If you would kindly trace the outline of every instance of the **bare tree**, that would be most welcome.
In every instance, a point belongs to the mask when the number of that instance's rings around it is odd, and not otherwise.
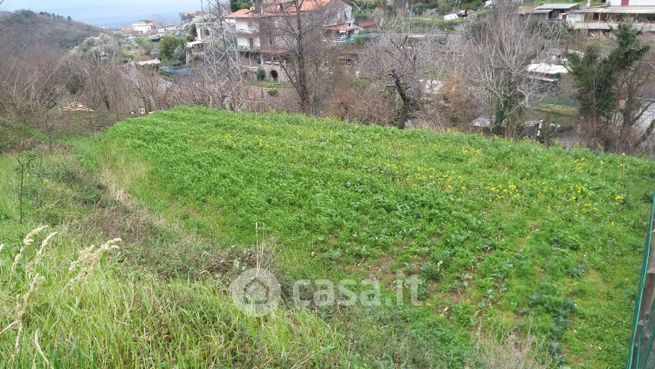
[[[461,46],[460,61],[456,65],[460,67],[460,73],[474,89],[477,93],[477,100],[486,103],[493,126],[493,132],[498,134],[505,130],[506,134],[512,134],[523,112],[537,92],[538,82],[529,77],[528,66],[535,61],[541,60],[547,51],[559,44],[559,30],[546,22],[520,17],[515,14],[515,6],[507,0],[494,2],[496,7],[494,11],[477,19],[472,26],[465,43]]]
[[[396,114],[395,121],[398,128],[403,129],[410,120],[425,114],[425,108],[422,103],[422,96],[426,87],[430,82],[440,77],[443,71],[442,57],[446,55],[448,40],[448,35],[436,30],[419,34],[412,31],[411,24],[402,17],[398,17],[395,21],[387,23],[388,29],[379,36],[378,40],[368,45],[357,67],[362,77],[370,83],[370,88],[387,91],[386,95],[392,102],[396,101]]]
[[[77,47],[69,54],[67,59],[69,74],[68,82],[69,92],[95,110],[121,115],[133,110],[136,105],[130,90],[132,87],[130,83],[127,65],[121,61],[119,43],[112,37],[104,34],[97,37],[88,38]]]
[[[652,50],[618,78],[617,95],[622,98],[613,125],[620,127],[618,138],[623,141],[617,145],[625,150],[634,150],[640,147],[646,140],[650,138],[655,130],[655,113],[653,108],[655,104],[655,89],[653,85],[655,78],[655,52]]]
[[[333,77],[337,64],[335,48],[323,38],[324,27],[338,21],[341,15],[339,1],[333,0],[291,0],[277,5],[269,5],[269,12],[274,15],[274,31],[279,37],[279,41],[286,50],[289,63],[282,63],[282,68],[298,95],[301,112],[308,114],[315,113],[318,105],[325,96],[327,87],[332,85],[328,81]]]
[[[28,50],[21,52],[1,52],[0,63],[0,105],[9,112],[19,115],[51,110],[57,103],[62,94],[61,73],[63,62],[59,54],[46,46],[36,45]]]

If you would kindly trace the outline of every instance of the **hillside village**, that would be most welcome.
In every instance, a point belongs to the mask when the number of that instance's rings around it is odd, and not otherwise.
[[[294,94],[298,94],[298,70],[294,70],[299,32],[294,31],[290,19],[298,14],[319,38],[312,34],[306,49],[327,63],[319,74],[335,73],[334,68],[342,69],[337,74],[364,81],[373,63],[368,58],[370,50],[399,37],[407,37],[407,45],[430,44],[428,52],[459,53],[466,42],[462,35],[470,25],[481,19],[494,8],[493,2],[487,2],[477,10],[465,10],[439,15],[428,9],[423,16],[415,15],[411,2],[391,3],[375,7],[340,0],[268,1],[253,2],[250,7],[233,11],[222,6],[180,14],[180,22],[176,24],[158,24],[150,19],[138,22],[114,34],[122,58],[142,69],[155,70],[169,78],[192,79],[207,72],[205,55],[209,48],[215,59],[219,49],[238,69],[229,72],[245,85],[240,94],[245,94],[251,109],[262,111],[268,109],[294,110]],[[611,2],[605,4],[557,3],[512,5],[511,16],[526,22],[542,22],[557,34],[557,40],[549,40],[548,46],[529,61],[521,72],[533,82],[529,88],[532,99],[522,110],[526,111],[515,134],[536,138],[542,141],[556,140],[567,147],[582,144],[576,129],[574,111],[575,92],[566,54],[573,52],[583,56],[585,40],[611,40],[611,30],[627,20],[650,41],[655,13],[655,3],[646,1]],[[430,114],[432,122],[418,122],[420,126],[445,118],[433,116],[448,105],[442,87],[448,84],[449,76],[465,77],[466,71],[444,71],[443,66],[423,67],[425,76],[411,76],[412,81],[396,81],[419,90],[413,100],[433,106],[420,115]],[[461,116],[447,118],[466,130],[492,132],[495,118],[482,109],[471,109]],[[637,131],[646,132],[655,116],[653,88],[642,87],[644,111],[633,125]],[[383,109],[384,114],[366,118],[386,123],[395,112]],[[154,100],[145,106],[129,108],[133,112],[151,112]],[[335,112],[348,120],[350,114],[360,115],[358,107],[349,107],[347,114]],[[410,12],[407,18],[389,18],[389,12]],[[166,78],[156,82],[162,89],[171,88]],[[326,101],[312,107],[327,113]],[[323,95],[338,86],[320,86]],[[394,81],[388,80],[382,88],[393,90]],[[649,150],[646,141],[638,138],[642,150]],[[328,95],[313,98],[323,100],[336,98]],[[299,105],[310,98],[306,92]],[[471,89],[470,98],[480,93]],[[330,109],[340,105],[332,101]],[[361,96],[363,91],[353,92],[356,96]],[[324,50],[322,56],[314,49]],[[443,51],[432,50],[438,45]],[[309,108],[300,106],[302,112]]]
[[[592,0],[577,2],[494,0],[203,0],[171,22],[139,18],[121,29],[92,27],[67,16],[26,9],[0,14],[0,368],[317,368],[652,369],[655,362],[655,219],[655,0]]]

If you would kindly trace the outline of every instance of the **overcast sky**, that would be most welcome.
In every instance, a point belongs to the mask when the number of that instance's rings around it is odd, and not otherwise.
[[[201,0],[76,0],[5,0],[2,10],[30,9],[37,12],[44,11],[71,17],[76,20],[100,26],[117,27],[122,27],[144,18],[152,18],[168,22],[179,19],[179,12],[199,9]]]

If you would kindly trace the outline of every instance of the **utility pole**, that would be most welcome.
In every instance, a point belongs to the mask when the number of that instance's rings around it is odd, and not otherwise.
[[[228,18],[230,10],[229,1],[215,0],[207,0],[208,13],[210,25],[210,33],[208,42],[205,47],[204,73],[222,97],[222,101],[216,102],[216,107],[223,108],[234,111],[242,110],[245,100],[242,92],[243,84],[240,68],[236,34],[234,27],[229,23]]]

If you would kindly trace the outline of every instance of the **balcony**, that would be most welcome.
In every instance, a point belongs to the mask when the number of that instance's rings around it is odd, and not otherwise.
[[[238,34],[247,34],[251,35],[258,34],[258,30],[256,29],[244,28],[235,29]]]
[[[589,22],[577,22],[572,25],[575,30],[605,30],[609,31],[611,27],[612,28],[616,29],[620,23],[612,22],[593,21]],[[634,26],[642,31],[647,32],[655,32],[655,23],[634,23]]]

